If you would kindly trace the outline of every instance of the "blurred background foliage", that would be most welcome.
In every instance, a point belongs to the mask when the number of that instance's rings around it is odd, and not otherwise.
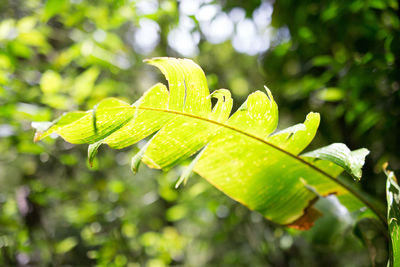
[[[204,68],[211,90],[228,87],[234,95],[236,109],[249,93],[266,85],[271,89],[280,107],[280,128],[302,121],[309,110],[320,112],[323,120],[314,147],[342,141],[352,149],[366,147],[371,150],[360,187],[383,202],[385,179],[381,171],[381,164],[387,160],[395,171],[400,169],[400,143],[397,134],[400,128],[400,17],[399,2],[394,0],[306,1],[282,0],[278,1],[198,0],[1,0],[0,8],[0,266],[299,266],[387,266],[387,241],[375,224],[367,221],[354,222],[353,217],[340,207],[334,197],[318,201],[317,208],[327,211],[311,230],[302,232],[271,224],[259,215],[234,202],[197,176],[192,177],[186,186],[175,190],[173,186],[183,166],[166,173],[144,167],[134,176],[129,170],[129,159],[143,144],[117,151],[102,146],[93,168],[89,168],[86,159],[86,146],[74,146],[52,137],[40,143],[33,143],[32,121],[48,121],[66,111],[91,108],[104,97],[113,96],[133,102],[156,81],[165,81],[157,70],[142,63],[142,59],[157,56],[191,57]]]

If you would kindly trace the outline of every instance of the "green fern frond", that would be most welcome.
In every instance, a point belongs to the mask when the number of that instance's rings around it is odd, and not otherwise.
[[[278,122],[278,108],[269,89],[252,93],[238,110],[230,116],[233,102],[229,90],[219,89],[210,94],[205,76],[201,68],[191,60],[170,58],[154,58],[146,62],[159,68],[168,80],[169,90],[163,84],[157,84],[151,88],[137,101],[132,105],[114,98],[103,99],[94,109],[86,112],[71,112],[65,114],[52,123],[33,123],[37,131],[35,137],[37,141],[53,133],[57,134],[68,142],[76,144],[89,143],[89,160],[92,161],[100,145],[107,144],[113,148],[119,149],[130,146],[147,137],[154,134],[148,142],[132,160],[132,169],[136,171],[141,161],[153,168],[168,169],[200,151],[181,177],[180,182],[186,180],[192,170],[200,175],[217,188],[232,198],[253,210],[258,211],[271,221],[300,228],[308,228],[314,219],[311,207],[317,197],[335,194],[344,206],[352,212],[367,207],[366,216],[374,213],[382,218],[380,212],[361,195],[356,191],[336,178],[344,169],[357,179],[361,178],[361,168],[368,150],[364,149],[352,152],[343,144],[336,144],[298,156],[314,138],[320,121],[320,114],[311,112],[307,116],[305,122],[275,133]],[[216,98],[217,102],[213,107],[210,98]]]

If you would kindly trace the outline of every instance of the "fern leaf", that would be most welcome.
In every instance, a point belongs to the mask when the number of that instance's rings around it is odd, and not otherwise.
[[[390,267],[399,266],[400,262],[400,187],[398,183],[397,179],[394,173],[387,169],[388,164],[386,162],[383,167],[385,173],[387,177],[386,191],[387,199],[387,214],[388,226],[391,240],[390,245],[390,259],[388,265]]]
[[[365,157],[369,154],[368,150],[364,148],[353,151],[351,151],[345,144],[335,143],[330,145],[323,148],[319,149],[303,154],[304,157],[308,157],[329,160],[340,166],[353,176],[356,181],[360,180],[362,175],[361,168],[364,164]]]
[[[367,150],[351,152],[344,144],[338,144],[299,156],[315,136],[320,120],[319,114],[311,112],[307,116],[305,122],[274,133],[278,123],[278,108],[269,89],[252,93],[238,110],[231,117],[232,101],[230,92],[225,89],[219,89],[210,94],[205,76],[201,68],[190,59],[156,58],[146,62],[159,68],[168,80],[169,90],[162,84],[157,84],[151,88],[137,101],[131,105],[111,97],[100,102],[94,111],[66,113],[53,123],[36,123],[32,125],[37,129],[35,140],[39,140],[55,132],[70,143],[89,143],[89,160],[92,160],[99,146],[103,143],[118,149],[130,146],[154,133],[151,139],[132,160],[132,170],[137,171],[140,160],[152,168],[168,169],[202,149],[194,161],[183,174],[179,183],[187,179],[193,170],[227,195],[251,209],[259,212],[274,222],[300,228],[310,227],[315,217],[311,207],[317,197],[336,194],[343,205],[351,211],[359,210],[366,206],[381,217],[380,212],[361,195],[335,177],[344,169],[357,178],[361,178],[361,170]],[[217,98],[217,102],[212,108],[211,97]]]

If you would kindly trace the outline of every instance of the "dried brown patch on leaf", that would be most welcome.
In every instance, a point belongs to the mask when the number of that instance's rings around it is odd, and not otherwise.
[[[311,228],[314,224],[314,223],[318,218],[322,216],[322,213],[315,208],[314,206],[315,202],[319,199],[318,198],[318,197],[314,198],[304,210],[304,211],[303,215],[293,222],[285,226],[295,229],[300,230],[307,230]]]

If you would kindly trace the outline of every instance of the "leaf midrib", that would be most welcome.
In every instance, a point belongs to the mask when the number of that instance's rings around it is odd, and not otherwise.
[[[306,161],[300,157],[273,144],[269,142],[264,139],[247,132],[235,127],[213,120],[197,115],[175,110],[155,108],[149,107],[144,107],[128,106],[130,107],[125,107],[103,108],[106,109],[121,109],[123,110],[132,108],[138,110],[145,110],[149,111],[162,112],[166,113],[179,115],[192,118],[213,124],[231,130],[267,145],[285,154],[307,166],[315,171],[316,171],[348,191],[362,202],[369,208],[374,212],[384,225],[388,225],[385,217],[372,203],[359,193],[338,179],[334,177],[328,173],[314,165]]]

